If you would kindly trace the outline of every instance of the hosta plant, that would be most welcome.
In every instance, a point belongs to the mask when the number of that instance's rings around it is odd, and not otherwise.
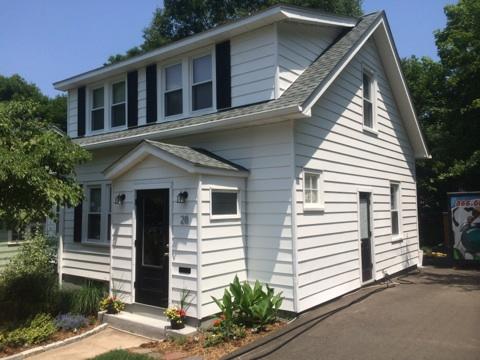
[[[224,294],[222,299],[213,299],[222,312],[223,317],[227,321],[231,321],[236,324],[243,325],[258,329],[262,329],[266,325],[275,321],[277,318],[278,311],[283,301],[282,293],[275,294],[273,289],[266,285],[265,291],[259,281],[256,281],[253,287],[247,282],[241,283],[236,275],[234,281],[230,284],[229,289],[225,289]]]

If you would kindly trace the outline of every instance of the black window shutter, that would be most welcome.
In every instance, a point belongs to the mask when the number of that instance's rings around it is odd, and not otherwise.
[[[138,124],[138,71],[132,71],[127,73],[127,85],[128,107],[127,111],[128,115],[128,127],[136,127]]]
[[[82,212],[83,207],[83,203],[81,201],[74,209],[74,229],[73,238],[74,242],[81,242],[82,234],[82,222],[83,210]]]
[[[82,138],[85,134],[86,112],[86,91],[85,87],[81,87],[79,88],[78,89],[78,97],[77,102],[78,100],[77,119],[77,136]]]
[[[146,67],[146,122],[148,123],[157,122],[157,71],[156,64],[153,64]]]
[[[216,44],[216,87],[217,109],[231,108],[231,74],[230,41],[226,41],[221,43]]]

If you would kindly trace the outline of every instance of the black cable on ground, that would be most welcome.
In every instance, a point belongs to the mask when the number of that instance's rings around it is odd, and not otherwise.
[[[377,293],[387,289],[387,287],[382,287],[375,290],[356,299],[345,305],[318,316],[294,326],[288,330],[266,339],[260,340],[256,346],[252,348],[248,348],[243,351],[232,354],[222,358],[222,360],[228,360],[238,358],[255,350],[277,339],[282,337],[303,326],[308,325],[303,329],[286,340],[286,341],[263,354],[249,358],[252,359],[261,359],[277,351],[287,344],[319,323],[333,315],[351,306],[356,304]]]

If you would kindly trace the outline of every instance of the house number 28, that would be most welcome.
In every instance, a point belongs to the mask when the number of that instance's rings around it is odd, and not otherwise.
[[[183,225],[188,225],[189,223],[189,216],[187,215],[181,215],[180,224]]]

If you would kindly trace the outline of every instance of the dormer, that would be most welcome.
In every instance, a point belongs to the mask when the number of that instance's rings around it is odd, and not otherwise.
[[[357,19],[332,15],[312,10],[280,5],[243,19],[183,39],[149,52],[115,64],[102,67],[58,82],[53,85],[59,90],[68,91],[68,134],[72,137],[91,136],[106,132],[121,131],[129,128],[199,116],[232,108],[278,99],[307,67],[331,45],[339,35],[355,26]]]

